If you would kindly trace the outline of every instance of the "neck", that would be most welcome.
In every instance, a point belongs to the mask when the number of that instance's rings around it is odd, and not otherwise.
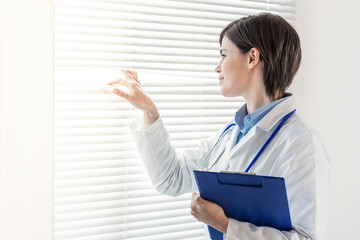
[[[243,97],[244,97],[247,104],[247,111],[249,114],[258,109],[270,103],[275,100],[266,93],[266,88],[263,79],[263,73],[262,69],[260,65],[256,65],[258,66],[252,70],[251,75],[250,82],[250,86],[244,92]]]
[[[272,100],[270,98],[267,94],[263,93],[264,94],[255,94],[252,96],[247,97],[247,99],[245,99],[247,103],[247,111],[249,114],[254,111],[270,103],[271,103]]]
[[[270,103],[274,100],[266,93],[266,88],[263,79],[263,74],[262,70],[260,66],[259,66],[252,70],[252,71],[249,88],[245,91],[243,97],[244,97],[247,104],[247,111],[249,114],[258,109]]]

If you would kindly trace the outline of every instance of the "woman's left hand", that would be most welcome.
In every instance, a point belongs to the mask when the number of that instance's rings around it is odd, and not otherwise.
[[[212,202],[202,199],[199,194],[194,192],[192,195],[191,206],[191,214],[198,220],[204,223],[213,227],[221,232],[226,233],[229,220],[226,216],[222,208],[218,205]]]

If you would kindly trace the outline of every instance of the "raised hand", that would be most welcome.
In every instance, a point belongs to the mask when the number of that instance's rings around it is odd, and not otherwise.
[[[139,79],[136,72],[127,70],[122,70],[123,74],[124,74],[125,78],[120,78],[114,81],[106,83],[108,85],[119,84],[127,88],[128,91],[124,91],[114,87],[113,93],[121,97],[126,100],[134,106],[139,109],[143,111],[144,115],[144,122],[149,123],[153,123],[159,118],[159,114],[157,108],[150,97],[146,94],[144,90],[141,88]]]

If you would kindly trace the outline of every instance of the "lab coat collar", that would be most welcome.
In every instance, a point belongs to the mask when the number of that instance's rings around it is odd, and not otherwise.
[[[276,100],[248,114],[247,109],[247,105],[246,103],[236,112],[235,117],[235,121],[239,128],[242,135],[246,135],[247,132],[254,126],[269,112],[278,104],[290,97],[291,95],[286,94],[283,98]]]
[[[287,94],[288,98],[283,101],[274,107],[267,115],[263,117],[263,119],[259,121],[256,127],[263,129],[263,130],[268,132],[287,114],[296,109],[295,101],[293,95],[288,93]]]
[[[230,139],[231,144],[234,144],[231,149],[229,153],[230,155],[234,154],[255,135],[257,131],[263,131],[270,132],[277,123],[286,115],[295,109],[295,105],[294,98],[291,94],[287,94],[289,97],[277,105],[259,121],[255,127],[251,128],[249,132],[235,145],[235,141],[234,140],[238,133],[238,131],[233,131],[233,132]]]

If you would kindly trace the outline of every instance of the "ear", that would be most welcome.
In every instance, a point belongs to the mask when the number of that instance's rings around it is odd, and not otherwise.
[[[256,48],[251,48],[248,53],[248,68],[251,69],[252,69],[257,66],[260,62],[260,51]]]

